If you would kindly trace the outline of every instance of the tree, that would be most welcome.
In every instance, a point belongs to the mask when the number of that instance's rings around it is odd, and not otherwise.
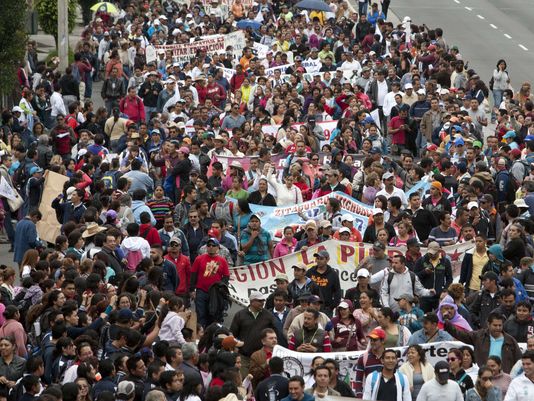
[[[17,71],[19,66],[23,62],[26,50],[27,33],[25,25],[27,8],[25,1],[15,0],[2,0],[2,10],[0,14],[0,93],[4,95],[10,95],[15,87],[17,82]]]
[[[38,13],[39,25],[44,32],[53,36],[56,43],[56,47],[57,49],[58,21],[58,0],[37,0],[35,3],[35,8]],[[76,0],[66,0],[68,3],[68,19],[69,33],[71,33],[75,26],[77,9],[78,4]]]

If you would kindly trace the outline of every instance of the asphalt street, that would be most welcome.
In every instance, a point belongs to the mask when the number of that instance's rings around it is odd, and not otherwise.
[[[534,62],[534,28],[531,23],[534,19],[534,11],[529,0],[392,0],[390,8],[401,20],[406,16],[410,16],[413,22],[419,25],[425,23],[429,28],[441,27],[444,31],[444,36],[449,46],[457,45],[465,61],[469,62],[469,67],[474,68],[484,81],[488,82],[498,59],[502,58],[506,60],[513,87],[517,90],[523,81],[530,81],[532,77],[532,66]]]

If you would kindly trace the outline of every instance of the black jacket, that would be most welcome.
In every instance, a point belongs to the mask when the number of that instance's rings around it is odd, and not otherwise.
[[[262,348],[261,337],[261,331],[266,328],[276,329],[276,324],[275,319],[271,312],[265,309],[261,310],[256,317],[250,312],[248,307],[246,307],[235,314],[230,327],[230,330],[236,338],[240,338],[244,343],[240,350],[241,354],[249,357],[256,351]]]
[[[438,225],[438,221],[435,216],[432,212],[425,209],[420,209],[413,212],[410,208],[406,211],[412,215],[412,224],[417,233],[420,241],[425,241],[427,240],[431,230]]]
[[[480,328],[487,328],[487,319],[490,313],[500,305],[500,297],[498,292],[492,296],[487,290],[484,289],[477,293],[469,308],[473,317],[473,320],[476,326]]]
[[[338,306],[340,302],[342,293],[338,272],[331,267],[329,265],[324,273],[319,273],[316,266],[314,266],[306,272],[306,276],[310,278],[319,288],[324,304],[325,309],[329,309],[332,310]]]
[[[426,288],[436,290],[436,296],[439,296],[444,289],[447,289],[453,280],[451,262],[446,258],[441,256],[439,263],[434,267],[430,260],[430,255],[427,254],[416,261],[414,271],[417,275],[422,285]],[[431,270],[430,273],[427,269]]]
[[[511,336],[516,339],[517,342],[527,342],[527,339],[533,335],[534,335],[534,322],[532,318],[525,321],[519,321],[515,315],[512,315],[504,324],[504,331]]]

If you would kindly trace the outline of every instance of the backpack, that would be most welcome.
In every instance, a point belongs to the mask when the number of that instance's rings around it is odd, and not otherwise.
[[[78,66],[75,62],[71,64],[72,74],[74,80],[79,84],[81,81],[81,77]]]
[[[412,294],[415,295],[415,286],[416,278],[415,273],[410,270],[409,273],[412,284]],[[394,277],[394,273],[393,272],[389,272],[387,280],[388,288],[388,297],[390,294],[390,289],[392,281]]]
[[[374,389],[378,380],[378,377],[381,373],[379,371],[375,371],[371,373],[371,395],[374,391]],[[404,376],[402,373],[398,373],[400,374],[394,376],[399,378],[402,390],[404,390],[405,386],[405,381]]]
[[[126,257],[128,270],[133,271],[135,271],[140,262],[142,261],[143,257],[141,250],[137,249],[139,250],[129,251]]]
[[[26,168],[26,163],[24,160],[14,172],[12,181],[15,187],[20,190],[25,187],[26,184],[29,178],[28,172]]]
[[[510,176],[511,180],[516,181],[515,184],[518,188],[522,186],[522,183],[526,177],[530,174],[531,167],[529,162],[522,160],[517,160],[512,164],[511,168],[517,163],[519,163],[523,165],[523,176],[521,180],[521,182],[518,182],[514,175],[510,173]]]
[[[108,171],[102,178],[102,180],[106,189],[116,189],[117,187],[117,175],[120,171]]]
[[[510,172],[506,170],[501,170],[503,171],[499,171],[496,177],[500,174],[504,174],[508,175],[508,188],[505,188],[506,196],[508,202],[513,203],[516,197],[516,192],[520,189],[521,185]]]

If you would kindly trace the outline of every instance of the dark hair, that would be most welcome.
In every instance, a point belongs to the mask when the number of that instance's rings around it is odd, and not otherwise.
[[[397,358],[397,353],[394,349],[388,348],[387,350],[386,348],[382,354],[381,359],[383,359],[386,353],[393,353]]]
[[[492,360],[497,364],[500,366],[502,365],[502,360],[499,356],[495,355],[490,355],[488,358],[488,360]]]
[[[488,317],[487,320],[488,324],[492,323],[495,320],[500,320],[504,322],[505,318],[501,313],[495,312],[491,312]]]
[[[271,374],[280,374],[284,372],[284,362],[282,358],[278,357],[272,357],[269,361],[268,363]]]
[[[305,384],[303,377],[298,375],[296,375],[289,378],[289,382],[298,382],[303,388]]]
[[[396,323],[399,317],[399,313],[394,311],[390,308],[388,307],[383,307],[385,308],[381,308],[380,311],[384,317],[388,317],[392,323]]]
[[[319,370],[327,370],[328,372],[328,376],[331,377],[332,375],[330,371],[327,366],[324,365],[324,363],[316,368],[315,369],[313,373],[314,374],[314,378],[315,376]]]
[[[426,363],[426,351],[418,344],[413,344],[415,345],[410,345],[407,350],[408,351],[411,349],[413,349],[418,353],[420,360],[421,365],[425,365]]]

